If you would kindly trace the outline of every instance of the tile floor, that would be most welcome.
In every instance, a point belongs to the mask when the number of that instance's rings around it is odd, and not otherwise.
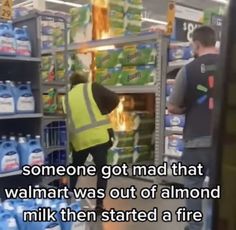
[[[160,214],[164,210],[169,210],[173,212],[179,207],[185,203],[183,201],[175,200],[163,200],[159,198],[155,200],[150,199],[148,200],[144,200],[140,197],[135,200],[124,200],[120,199],[116,200],[112,200],[110,197],[105,200],[105,205],[106,209],[114,208],[117,210],[129,210],[133,208],[140,210],[151,210],[155,207],[157,207]],[[145,229],[146,230],[184,230],[184,224],[175,222],[170,223],[166,223],[159,221],[155,223],[135,223],[131,222],[125,223],[103,223],[99,222],[95,223],[90,223],[87,230],[141,230]],[[151,187],[152,183],[122,177],[120,178],[112,178],[109,182],[109,188],[114,187],[128,187],[134,184],[138,190],[144,187]],[[95,178],[90,178],[86,177],[84,178],[80,178],[79,182],[79,186],[93,187],[95,183]],[[88,202],[92,205],[95,203],[92,199]]]

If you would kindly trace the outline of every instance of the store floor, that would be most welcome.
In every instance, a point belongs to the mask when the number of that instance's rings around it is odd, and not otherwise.
[[[105,204],[106,209],[114,208],[117,210],[130,210],[133,208],[140,210],[151,210],[155,207],[157,207],[160,213],[164,210],[169,210],[174,213],[177,208],[183,206],[183,201],[175,200],[166,200],[158,199],[154,200],[150,199],[148,200],[144,200],[139,197],[138,199],[134,200],[124,200],[120,199],[116,200],[113,200],[109,198],[106,199]],[[174,222],[170,223],[164,223],[160,221],[156,223],[135,223],[131,222],[123,223],[100,223],[102,222],[94,223],[89,223],[86,230],[144,230],[142,229],[149,230],[183,230],[185,226],[181,223]],[[134,184],[138,190],[144,187],[151,187],[152,183],[132,179],[128,178],[121,177],[117,178],[112,178],[109,182],[109,188],[114,187],[128,187]],[[80,178],[79,182],[79,186],[84,187],[94,187],[96,182],[95,178],[84,177],[86,178]],[[93,200],[88,201],[91,207],[95,204]]]

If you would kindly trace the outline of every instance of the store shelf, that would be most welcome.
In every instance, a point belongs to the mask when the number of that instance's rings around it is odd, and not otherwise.
[[[118,93],[119,94],[124,94],[129,93],[134,94],[151,93],[155,93],[157,92],[157,88],[156,85],[153,85],[149,86],[107,86],[107,88],[114,92]]]
[[[178,159],[179,159],[183,156],[178,155],[166,154],[162,155],[165,157],[166,157]]]
[[[58,120],[65,120],[66,118],[66,116],[64,115],[46,115],[45,114],[44,119],[52,120],[56,119],[56,120],[60,119]]]
[[[79,50],[86,50],[104,46],[108,46],[121,45],[129,44],[147,41],[153,40],[155,41],[159,37],[161,36],[157,33],[147,32],[149,33],[144,33],[137,35],[133,35],[118,37],[113,38],[105,39],[98,40],[85,42],[81,43],[72,44],[68,45],[68,51]],[[64,50],[64,48],[54,48],[52,49],[44,50],[42,51],[42,55],[47,55],[58,52],[63,52]]]
[[[41,62],[41,59],[40,58],[32,57],[18,57],[4,56],[0,56],[0,63],[3,62]]]
[[[31,114],[16,114],[12,115],[0,116],[0,120],[4,120],[17,119],[22,119],[37,118],[42,118],[43,116],[43,114],[41,113],[33,113]]]
[[[183,130],[170,130],[166,129],[165,131],[165,135],[167,136],[172,135],[183,135]]]
[[[185,60],[170,62],[168,63],[167,72],[172,72],[173,70],[180,69],[184,66],[191,62],[193,59],[189,59],[191,60]]]
[[[20,170],[16,171],[7,173],[0,174],[0,178],[2,178],[14,176],[21,175],[22,174],[22,170]]]
[[[55,151],[57,151],[66,150],[67,148],[67,146],[52,146],[48,147],[44,147],[44,150],[46,154],[47,155]]]
[[[42,83],[44,88],[44,86],[53,87],[62,87],[66,86],[66,82],[58,81],[53,81],[51,82],[44,82]]]

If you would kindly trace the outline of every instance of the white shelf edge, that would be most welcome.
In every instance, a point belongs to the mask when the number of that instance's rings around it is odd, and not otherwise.
[[[114,92],[122,94],[123,93],[133,93],[131,94],[138,93],[156,93],[157,89],[157,86],[155,85],[151,85],[149,86],[145,85],[143,86],[104,86],[106,87],[112,91],[114,91]]]
[[[41,113],[34,113],[30,114],[22,114],[6,115],[2,115],[0,116],[0,120],[4,120],[17,119],[24,119],[35,118],[39,118],[43,117],[43,114]]]
[[[27,57],[11,56],[4,56],[0,55],[0,61],[12,61],[27,62],[41,62],[41,58],[35,57]]]
[[[20,170],[16,171],[7,173],[4,173],[0,174],[0,178],[3,178],[12,176],[21,175],[22,174],[22,170]]]
[[[135,42],[143,42],[151,40],[155,40],[159,38],[160,38],[161,35],[158,33],[154,32],[150,32],[146,33],[141,33],[136,35],[132,35],[119,37],[115,37],[106,39],[102,39],[98,40],[90,41],[80,43],[70,44],[68,46],[68,51],[71,51],[81,49],[87,49],[99,47],[103,46],[118,45],[129,44]],[[49,55],[56,52],[63,52],[64,50],[64,48],[51,48],[53,49],[43,50],[42,50],[41,54],[44,55]]]

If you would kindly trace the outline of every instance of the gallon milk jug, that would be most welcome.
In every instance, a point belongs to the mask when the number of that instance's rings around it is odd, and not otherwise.
[[[17,225],[16,219],[14,218],[13,214],[12,214],[9,212],[4,212],[0,213],[0,229],[3,230],[19,230],[18,226]]]
[[[4,209],[9,212],[13,214],[13,215],[16,220],[19,230],[25,230],[28,223],[24,222],[23,219],[23,211],[27,210],[31,210],[31,209],[35,208],[35,204],[33,200],[28,199],[28,200],[15,199],[12,199],[4,201]]]
[[[14,171],[19,170],[20,166],[20,158],[15,146],[14,145],[12,142],[8,141],[5,141],[0,144],[0,173],[4,173]]]
[[[36,136],[36,138],[28,141],[25,140],[25,138],[20,138],[19,141],[19,151],[21,155],[21,165],[43,165],[44,163],[44,153],[40,143],[40,136]]]
[[[31,45],[27,29],[27,26],[23,26],[23,28],[15,28],[14,33],[15,31],[16,45],[16,52],[17,56],[31,56]]]
[[[7,85],[2,82],[0,82],[0,115],[7,115],[14,114],[15,112],[15,103],[14,96],[11,90],[10,86]]]
[[[16,104],[16,112],[19,113],[33,113],[35,110],[35,101],[32,93],[31,86],[31,82],[27,82],[27,84],[22,84],[17,86]]]
[[[13,27],[11,22],[7,22],[9,23],[0,23],[0,55],[4,55],[15,56],[16,54],[16,53],[15,34],[13,30]]]
[[[62,227],[63,230],[85,230],[85,223],[81,222],[77,221],[79,222],[63,222],[61,223]],[[75,202],[77,203],[74,203],[69,206],[73,211],[78,212],[81,210],[80,202]]]

